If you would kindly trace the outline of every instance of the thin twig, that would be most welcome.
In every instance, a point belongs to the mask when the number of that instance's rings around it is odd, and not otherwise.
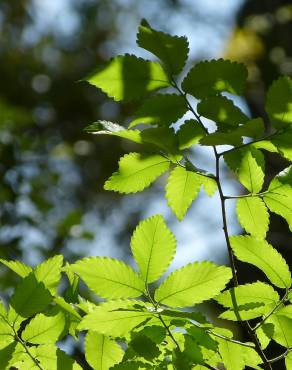
[[[273,363],[279,361],[285,357],[288,353],[292,351],[292,347],[290,348],[288,348],[285,352],[278,356],[272,359],[268,360],[269,363]]]

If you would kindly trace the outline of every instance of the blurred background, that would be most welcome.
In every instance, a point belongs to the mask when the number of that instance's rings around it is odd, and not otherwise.
[[[117,104],[93,87],[78,81],[99,64],[114,55],[128,52],[150,58],[149,54],[135,46],[137,28],[142,17],[146,18],[154,28],[170,33],[187,36],[190,42],[191,62],[222,56],[245,63],[250,71],[246,96],[235,101],[251,116],[266,116],[264,110],[264,92],[272,80],[283,74],[292,75],[292,0],[225,0],[220,2],[213,0],[30,0],[1,0],[0,5],[0,179],[0,258],[18,259],[34,265],[53,254],[63,253],[70,262],[87,255],[106,255],[130,261],[129,246],[130,235],[138,221],[158,212],[163,214],[178,239],[178,251],[172,269],[194,260],[210,259],[218,263],[228,263],[219,212],[218,196],[209,199],[202,193],[181,224],[176,220],[163,197],[165,179],[161,178],[157,183],[142,194],[123,196],[103,190],[103,183],[117,167],[118,158],[130,150],[136,150],[135,146],[117,138],[92,136],[82,131],[86,125],[100,118],[126,124],[139,103]],[[273,215],[268,238],[291,263],[288,252],[292,240],[286,222]],[[0,289],[5,297],[18,279],[2,266],[0,272]],[[271,154],[267,158],[268,180],[288,164]],[[264,277],[254,269],[238,264],[242,283]],[[234,204],[230,201],[228,211],[232,234],[241,232],[234,213]],[[198,150],[194,155],[201,164],[212,170],[207,151]],[[224,186],[227,194],[235,194],[243,190],[236,187],[231,174],[226,174],[229,185]],[[278,347],[272,345],[270,355],[278,354]]]

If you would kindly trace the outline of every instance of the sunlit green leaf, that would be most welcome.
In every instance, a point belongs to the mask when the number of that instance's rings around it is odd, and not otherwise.
[[[289,288],[291,284],[291,274],[286,262],[279,252],[264,240],[257,239],[251,236],[232,236],[230,239],[232,249],[236,257],[240,260],[251,264],[261,269],[272,283],[279,288]]]
[[[177,133],[179,144],[179,148],[181,149],[185,149],[190,147],[193,145],[197,144],[201,138],[205,135],[205,132],[199,123],[199,122],[193,119],[192,119],[185,121],[183,125],[181,125]]]
[[[152,91],[170,86],[169,78],[159,63],[142,59],[133,55],[125,54],[127,55],[117,56],[95,70],[92,74],[85,78],[89,83],[99,88],[110,97],[117,101],[123,100],[127,101],[132,100],[136,100]]]
[[[88,313],[90,314],[85,315],[78,327],[81,330],[93,330],[105,335],[109,335],[115,337],[123,337],[134,328],[145,321],[150,320],[153,315],[149,310],[147,310],[141,301],[120,300],[116,300],[105,303]]]
[[[215,97],[210,97],[203,100],[197,105],[197,109],[199,114],[215,122],[219,130],[223,132],[236,128],[240,125],[248,121],[248,117],[229,99],[223,96],[213,96]]]
[[[269,186],[268,191],[264,194],[263,198],[268,208],[273,212],[283,217],[287,222],[289,226],[290,230],[292,230],[292,187],[290,183],[285,180],[285,172],[282,172],[272,180]]]
[[[140,223],[135,230],[131,239],[131,249],[140,271],[145,284],[148,284],[160,278],[161,276],[166,270],[174,257],[176,245],[175,237],[168,228],[162,216],[160,214],[149,218],[141,222]]]
[[[271,122],[274,127],[278,128],[284,127],[291,124],[292,120],[292,80],[288,76],[284,76],[273,82],[268,91],[267,96],[266,103],[265,107],[268,114]]]
[[[215,298],[218,303],[229,309],[229,310],[220,315],[221,318],[231,320],[249,320],[261,316],[275,307],[279,299],[279,295],[270,285],[260,282],[254,282],[256,283],[242,285],[225,291]]]
[[[201,176],[192,171],[188,171],[184,168],[177,166],[171,173],[168,179],[166,187],[166,197],[169,206],[173,211],[179,220],[183,219],[188,209],[198,194],[200,189],[201,183]]]
[[[115,341],[104,335],[93,331],[89,330],[85,337],[85,356],[86,360],[94,370],[108,370],[114,365],[121,361],[124,353],[119,345]]]
[[[104,186],[105,190],[111,190],[123,193],[133,193],[144,190],[147,187],[158,177],[168,169],[170,165],[170,161],[162,156],[157,154],[149,154],[131,153],[122,157],[119,162],[119,170],[112,175],[106,182]]]
[[[184,37],[173,36],[165,33],[154,30],[145,20],[142,20],[137,36],[137,44],[141,47],[147,50],[159,58],[163,63],[171,75],[175,75],[179,73],[183,68],[186,62],[188,55],[189,50],[188,45],[188,40]]]
[[[1,263],[6,266],[20,276],[24,278],[25,277],[32,271],[32,268],[29,266],[25,264],[20,261],[15,261],[11,260],[9,261],[4,259],[0,259],[0,263]]]
[[[137,297],[142,295],[144,291],[144,282],[132,268],[119,260],[106,257],[91,257],[89,258],[85,258],[78,261],[69,267],[71,271],[73,271],[79,275],[82,280],[86,283],[91,290],[101,297],[113,299],[118,298],[124,298]]]
[[[196,262],[187,265],[171,273],[162,283],[155,293],[155,299],[159,302],[174,307],[185,307],[200,303],[204,301],[212,298],[218,294],[225,286],[231,278],[231,269],[223,266],[218,266],[211,262]]]
[[[135,119],[130,122],[129,129],[139,124],[162,125],[169,125],[174,122],[175,122],[185,114],[188,109],[185,100],[182,96],[173,94],[156,95],[151,97],[147,100],[144,103],[135,113],[134,118]]]
[[[236,210],[238,219],[242,227],[249,233],[254,236],[261,238],[265,238],[269,225],[269,214],[266,206],[262,199],[258,197],[245,197],[237,200]]]
[[[56,292],[56,289],[60,280],[61,276],[61,270],[63,263],[63,256],[61,255],[55,255],[42,263],[36,266],[34,270],[34,274],[37,280],[37,281],[42,282],[47,289],[53,294]]]
[[[218,59],[219,60],[204,61],[197,64],[192,68],[182,83],[183,90],[188,93],[199,99],[205,98],[205,97],[217,94],[224,91],[239,95],[243,93],[247,76],[247,71],[244,65],[226,60]]]
[[[238,176],[241,183],[252,193],[256,193],[260,192],[263,186],[265,173],[265,163],[263,154],[258,150],[254,148],[249,148],[243,152],[243,157],[242,157],[240,166],[238,170]]]
[[[51,316],[47,316],[41,313],[37,314],[29,323],[25,328],[22,334],[22,339],[31,343],[38,344],[55,343],[61,335],[65,327],[66,322],[64,314],[61,312],[59,312],[55,315]]]

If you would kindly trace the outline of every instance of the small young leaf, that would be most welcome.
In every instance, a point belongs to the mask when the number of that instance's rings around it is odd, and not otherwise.
[[[237,128],[239,125],[244,123],[248,121],[248,117],[229,99],[223,96],[213,96],[205,99],[198,103],[197,108],[199,114],[215,122],[219,130],[223,132]]]
[[[215,300],[222,305],[230,310],[226,311],[220,315],[221,318],[231,320],[249,320],[261,316],[275,307],[279,299],[279,295],[270,285],[260,282],[254,282],[256,283],[242,285],[225,291],[216,297]]]
[[[183,68],[186,62],[188,55],[189,48],[188,47],[188,40],[184,37],[172,36],[168,34],[154,30],[150,26],[145,20],[142,20],[137,36],[137,44],[142,48],[147,50],[159,58],[163,63],[171,75],[175,75],[179,73]]]
[[[141,59],[135,56],[126,54],[122,56],[118,56],[108,61],[105,65],[101,66],[85,79],[87,81],[91,84],[99,88],[110,97],[117,101],[123,100],[125,101],[136,100],[152,91],[170,86],[169,78],[159,63]]]
[[[102,298],[111,298],[109,299],[137,297],[142,295],[144,291],[144,282],[132,268],[119,260],[106,257],[90,257],[78,261],[68,268],[78,274],[83,281],[87,284],[90,289]]]
[[[128,130],[126,129],[122,126],[116,123],[111,122],[109,121],[99,120],[87,126],[84,130],[89,133],[97,135],[110,135],[128,139],[128,140],[141,144],[143,143],[141,136],[141,131],[137,130]]]
[[[55,316],[47,316],[41,313],[38,314],[31,320],[22,333],[22,339],[28,342],[35,344],[39,344],[54,343],[58,340],[62,333],[65,327],[66,323],[65,317],[62,312],[58,312]]]
[[[144,103],[136,112],[134,116],[136,118],[130,122],[129,129],[139,124],[160,125],[165,125],[167,126],[176,121],[184,115],[188,109],[185,100],[182,96],[173,94],[156,95],[149,98]]]
[[[201,176],[192,171],[188,171],[184,168],[177,166],[171,173],[168,179],[166,187],[166,197],[169,206],[173,211],[178,219],[181,221],[184,217],[188,209],[198,194],[200,189],[201,183]]]
[[[205,132],[199,123],[199,122],[193,119],[192,119],[185,121],[183,125],[181,125],[177,133],[179,144],[179,149],[183,150],[188,148],[198,143],[201,138],[205,135]]]
[[[78,326],[79,330],[92,330],[105,335],[109,335],[113,337],[122,337],[129,333],[131,330],[145,321],[150,320],[154,315],[143,307],[143,301],[125,300],[122,301],[116,300],[114,301],[110,301],[97,307],[86,315]],[[140,306],[137,308],[134,306]]]
[[[264,240],[260,240],[250,236],[233,236],[230,238],[231,246],[235,255],[241,261],[249,263],[261,269],[272,283],[279,288],[289,288],[291,285],[291,274],[287,264],[279,252]]]
[[[281,128],[286,126],[291,125],[292,119],[292,107],[291,103],[292,99],[292,80],[288,76],[284,76],[273,82],[269,89],[267,94],[266,105],[265,107],[268,114],[271,122],[273,126],[277,128]]]
[[[211,262],[196,262],[186,265],[186,266],[171,273],[155,292],[155,299],[160,303],[168,305],[172,307],[185,307],[200,303],[204,301],[212,298],[218,294],[227,284],[231,277],[231,269],[223,266],[218,266]]]
[[[121,158],[119,162],[119,170],[112,175],[106,182],[104,186],[105,190],[111,190],[123,193],[133,193],[144,190],[147,187],[169,168],[170,164],[169,160],[160,155],[154,154],[150,154],[130,153]]]
[[[26,265],[20,261],[15,261],[11,260],[9,261],[4,259],[0,259],[0,263],[1,263],[6,266],[17,274],[23,278],[27,276],[32,270],[32,269],[30,266]]]
[[[289,226],[290,230],[292,230],[292,186],[288,183],[282,177],[284,173],[281,173],[273,179],[270,184],[267,192],[265,193],[263,198],[268,208],[273,212],[283,217],[287,222]]]
[[[173,258],[175,253],[176,245],[175,237],[168,228],[162,216],[160,214],[149,218],[143,221],[137,226],[131,239],[131,247],[133,255],[139,267],[143,279],[146,285],[160,278],[163,273],[165,272]]]
[[[233,94],[240,95],[243,93],[247,76],[247,71],[244,65],[226,60],[218,59],[219,60],[204,61],[197,64],[192,68],[182,83],[182,87],[185,92],[190,94],[199,99],[202,99],[209,96],[217,94],[224,91],[229,92]]]
[[[108,370],[114,365],[118,363],[122,360],[124,352],[118,344],[113,340],[108,337],[93,331],[89,330],[85,337],[85,356],[86,360],[89,364],[94,370]]]
[[[265,163],[263,154],[258,150],[254,148],[250,148],[245,150],[241,161],[241,164],[238,170],[238,176],[240,181],[250,192],[254,194],[260,192],[263,186],[265,173],[264,174]]]
[[[245,197],[237,200],[236,210],[238,219],[241,225],[247,232],[256,237],[261,238],[265,238],[269,225],[269,214],[264,202],[260,197]]]

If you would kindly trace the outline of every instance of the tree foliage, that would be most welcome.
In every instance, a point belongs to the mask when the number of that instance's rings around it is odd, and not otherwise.
[[[260,117],[251,120],[223,93],[242,94],[247,76],[244,65],[220,59],[198,63],[187,73],[180,87],[175,77],[184,67],[188,50],[188,40],[153,30],[146,21],[142,21],[138,35],[138,45],[154,54],[161,62],[144,60],[133,55],[118,56],[93,72],[86,80],[116,100],[126,101],[146,97],[129,128],[111,122],[99,121],[86,128],[89,133],[111,135],[133,141],[141,145],[141,152],[129,153],[120,159],[118,169],[104,184],[106,190],[122,193],[142,192],[163,174],[170,173],[166,183],[166,200],[177,218],[181,221],[196,198],[201,187],[211,196],[218,191],[223,221],[223,228],[230,259],[230,267],[217,265],[209,261],[194,261],[162,278],[172,261],[176,250],[175,238],[161,215],[156,215],[141,221],[133,233],[131,247],[136,268],[116,259],[105,257],[91,257],[64,264],[62,256],[55,256],[33,268],[17,261],[0,260],[2,264],[16,273],[21,280],[6,304],[0,304],[0,360],[3,369],[81,369],[77,361],[58,349],[58,340],[71,337],[77,340],[82,332],[86,332],[84,348],[86,361],[95,370],[120,369],[217,369],[223,364],[227,370],[258,369],[273,369],[284,356],[288,368],[291,363],[292,332],[291,275],[288,265],[279,252],[265,240],[269,224],[269,212],[277,213],[287,221],[291,229],[292,205],[292,172],[289,166],[271,181],[265,189],[265,163],[263,150],[271,150],[288,159],[292,150],[287,138],[289,131],[291,80],[287,77],[281,78],[272,85],[267,94],[267,111],[275,129],[266,135]],[[214,324],[198,311],[196,305],[213,300],[225,308],[220,318],[237,322],[248,330],[249,340],[243,343],[232,331]],[[215,159],[215,174],[200,169],[188,159],[188,150],[196,145],[211,145]],[[243,196],[225,196],[222,187],[220,164],[222,158],[246,190]],[[236,259],[254,266],[263,272],[268,280],[239,285],[235,263]],[[237,199],[237,216],[248,235],[229,236],[225,203],[230,199]],[[264,351],[271,340],[283,347],[283,353],[274,359],[268,359]],[[93,296],[89,301],[78,295],[78,281],[84,282]],[[170,125],[182,117],[188,110],[195,118],[184,122],[176,131]],[[166,87],[172,87],[176,94],[146,96]],[[216,131],[210,134],[204,124],[204,117],[216,122]],[[188,100],[188,94],[200,100],[197,113]],[[63,296],[58,289],[66,284],[67,288]],[[225,150],[219,147],[227,143],[232,148]],[[92,294],[104,300],[97,303]],[[142,129],[131,129],[141,123]],[[66,283],[60,280],[63,275],[67,277]]]

